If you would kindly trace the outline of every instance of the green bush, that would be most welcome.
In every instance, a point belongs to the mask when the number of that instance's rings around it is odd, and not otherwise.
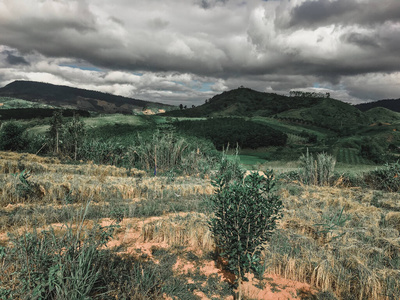
[[[21,125],[13,121],[3,123],[0,129],[0,150],[6,150],[17,151],[22,150],[26,147],[27,141],[24,136],[25,128]]]
[[[228,184],[223,175],[216,178],[213,182],[215,189],[215,195],[211,198],[211,203],[213,214],[209,221],[210,229],[215,239],[216,245],[222,252],[221,256],[227,260],[227,268],[236,275],[236,281],[239,286],[239,299],[241,299],[241,284],[243,280],[247,280],[245,274],[250,271],[257,273],[261,272],[260,255],[265,246],[265,242],[269,240],[276,226],[276,221],[281,218],[282,202],[274,191],[275,185],[275,179],[272,171],[267,171],[265,177],[258,175],[258,173],[252,173],[241,181],[233,181]]]
[[[364,175],[364,179],[367,184],[372,188],[392,192],[400,192],[400,162],[395,162],[397,163],[386,164],[383,168],[377,169],[368,173]]]

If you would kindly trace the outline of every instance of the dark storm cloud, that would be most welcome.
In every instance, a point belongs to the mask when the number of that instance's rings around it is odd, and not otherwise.
[[[380,47],[377,40],[377,36],[369,36],[364,34],[353,32],[349,32],[351,33],[347,33],[342,36],[343,41],[352,44],[356,45],[360,47],[369,47],[378,48]]]
[[[291,13],[291,19],[289,23],[291,27],[295,26],[312,27],[331,24],[342,25],[354,24],[373,25],[388,22],[396,22],[400,21],[400,1],[388,0],[369,0],[365,1],[349,0],[336,0],[332,1],[324,0],[311,1],[307,0],[294,7]]]
[[[204,9],[208,9],[214,7],[216,5],[221,4],[225,4],[225,3],[230,0],[196,0],[195,3]]]
[[[10,51],[3,51],[3,54],[7,55],[5,59],[8,64],[13,65],[29,65],[29,62],[25,60],[25,58],[21,56],[15,55]]]

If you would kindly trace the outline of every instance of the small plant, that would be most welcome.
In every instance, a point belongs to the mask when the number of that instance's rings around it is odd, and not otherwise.
[[[276,221],[281,218],[281,214],[282,202],[274,191],[275,183],[273,172],[269,170],[264,178],[257,173],[250,174],[242,181],[234,181],[229,184],[223,175],[216,178],[212,183],[215,188],[215,194],[211,200],[212,210],[214,214],[209,221],[209,227],[215,239],[216,245],[222,252],[220,255],[227,261],[227,268],[235,274],[239,292],[239,299],[241,299],[241,287],[242,281],[247,280],[245,274],[251,271],[255,273],[259,272],[261,267],[260,260],[261,251],[265,248],[265,244],[270,238],[276,226]]]
[[[40,186],[36,183],[34,183],[28,180],[31,176],[31,172],[29,171],[24,170],[20,173],[14,174],[13,175],[19,179],[19,183],[17,183],[16,188],[16,192],[19,198],[20,197],[25,199],[32,198],[36,198],[40,197],[42,192],[41,193]]]
[[[317,234],[321,234],[323,238],[324,241],[326,241],[329,234],[332,236],[330,240],[328,242],[332,241],[344,235],[345,233],[343,232],[339,234],[334,234],[338,229],[343,227],[344,225],[351,217],[349,216],[344,217],[343,215],[344,207],[339,212],[335,214],[331,217],[324,217],[326,221],[327,222],[316,224],[314,224],[314,226],[319,228],[317,232]]]

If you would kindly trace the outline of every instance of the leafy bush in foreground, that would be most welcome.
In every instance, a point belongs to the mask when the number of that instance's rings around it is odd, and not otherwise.
[[[247,280],[245,274],[250,271],[257,273],[261,272],[260,256],[265,244],[270,238],[276,226],[276,222],[282,215],[280,211],[282,207],[282,202],[274,191],[275,183],[273,172],[269,171],[264,178],[256,173],[251,174],[242,181],[237,181],[227,184],[223,176],[218,177],[213,183],[216,190],[214,196],[211,200],[212,210],[214,213],[209,222],[210,229],[215,239],[216,245],[222,251],[221,256],[227,260],[227,268],[235,274],[237,283],[239,288],[239,299],[241,299],[241,284],[243,280]]]

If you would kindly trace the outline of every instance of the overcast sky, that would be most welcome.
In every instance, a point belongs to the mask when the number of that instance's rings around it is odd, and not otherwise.
[[[314,90],[332,93],[332,97],[353,103],[390,98],[400,98],[400,0],[166,0],[0,0],[0,87],[16,80],[33,80],[97,90],[141,99],[176,104],[203,104],[204,100],[224,91],[236,88],[242,85],[260,91],[288,94],[290,90]]]

